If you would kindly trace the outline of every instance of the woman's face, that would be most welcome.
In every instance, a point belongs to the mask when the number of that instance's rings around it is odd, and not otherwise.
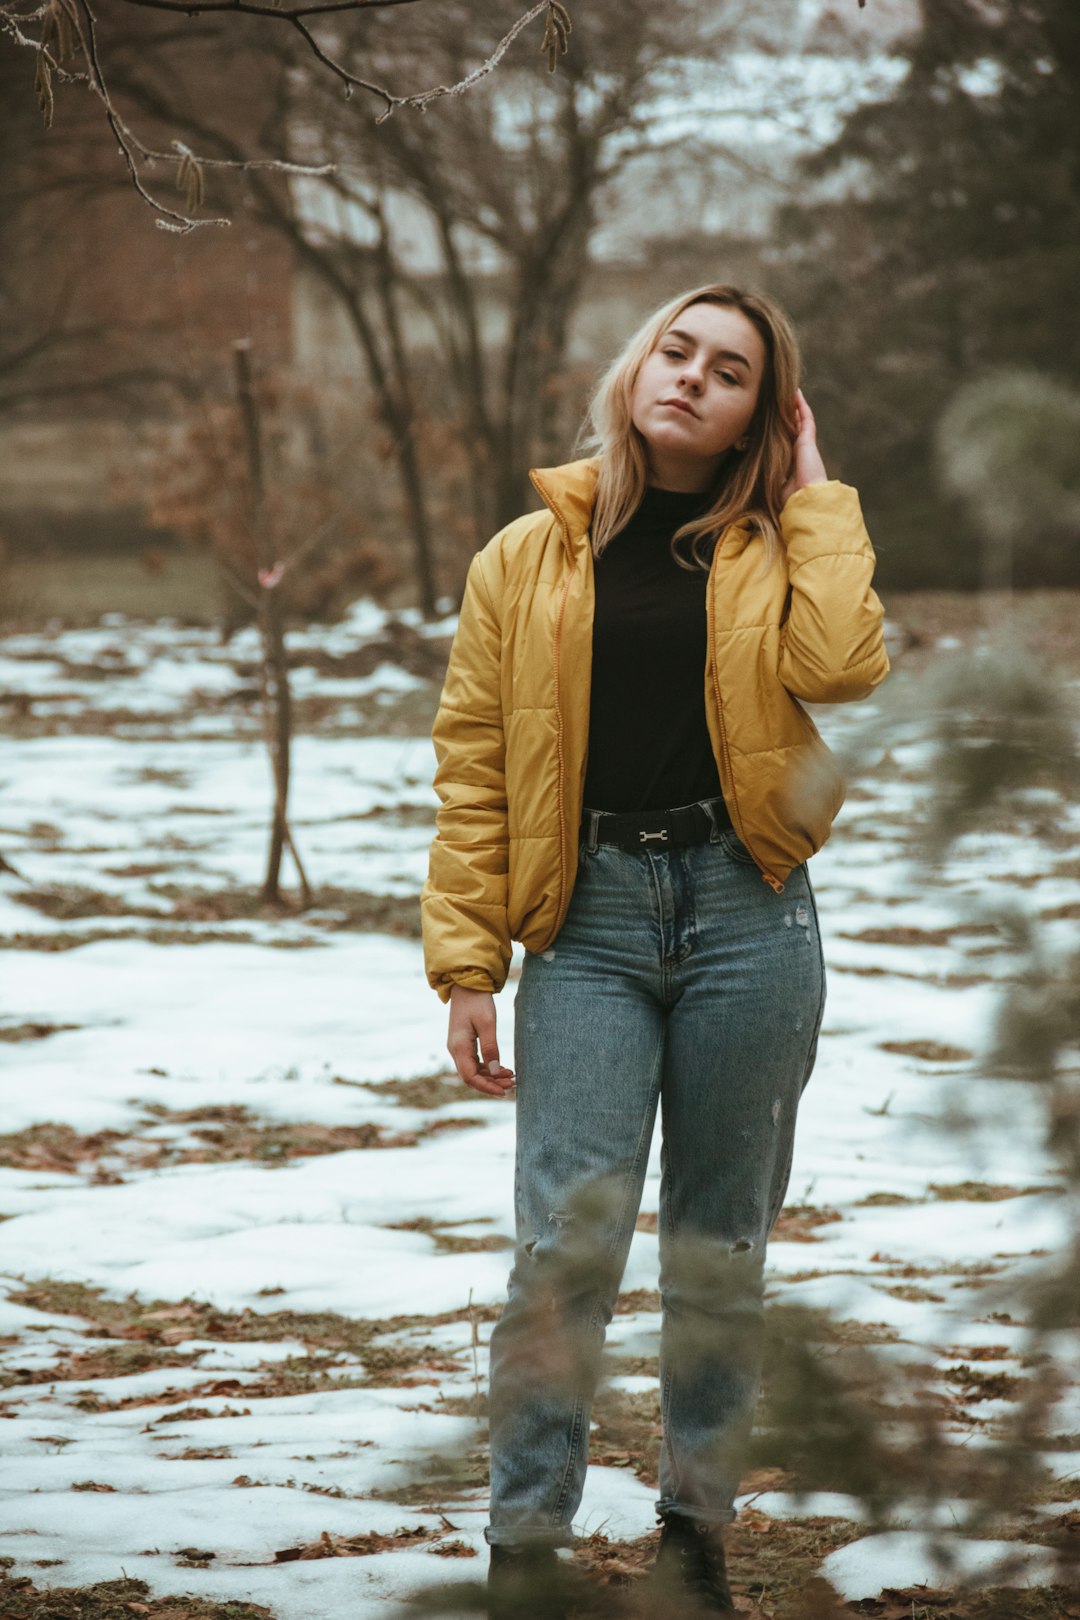
[[[645,442],[651,482],[670,489],[705,490],[712,483],[723,455],[743,436],[754,414],[766,361],[765,344],[754,323],[737,308],[702,302],[688,307],[674,318],[640,368],[631,399],[631,418]]]

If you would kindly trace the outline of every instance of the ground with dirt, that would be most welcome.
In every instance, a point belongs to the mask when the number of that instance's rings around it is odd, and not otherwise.
[[[12,870],[0,873],[4,1130],[0,1138],[0,1612],[7,1618],[214,1620],[389,1613],[411,1591],[468,1614],[484,1569],[486,1341],[503,1299],[512,1243],[513,1104],[467,1093],[445,1064],[445,1010],[424,984],[416,899],[435,820],[429,728],[449,632],[359,606],[345,624],[292,637],[299,714],[292,801],[295,832],[317,892],[308,911],[259,901],[269,790],[253,694],[251,641],[164,623],[25,630],[0,642],[0,850]],[[805,1620],[852,1614],[986,1620],[1066,1620],[1080,1605],[1053,1573],[1075,1565],[1080,1515],[1079,1325],[1037,1341],[1022,1303],[1026,1284],[1063,1249],[1076,1208],[1048,1149],[1041,1091],[993,1065],[989,1035],[997,998],[1025,972],[1008,909],[1019,906],[1051,956],[1070,949],[1080,908],[1077,798],[1039,789],[1018,795],[933,872],[918,863],[916,835],[934,784],[919,682],[988,641],[1006,602],[924,595],[889,602],[893,676],[870,703],[812,712],[849,767],[850,791],[832,838],[811,864],[830,982],[817,1068],[803,1099],[789,1197],[769,1244],[766,1296],[778,1346],[794,1310],[811,1368],[827,1371],[867,1423],[862,1452],[886,1460],[897,1490],[877,1519],[867,1513],[865,1477],[846,1455],[798,1456],[784,1440],[790,1405],[779,1359],[766,1371],[752,1468],[743,1479],[728,1546],[741,1613]],[[653,1549],[658,1447],[657,1139],[597,1401],[575,1561],[594,1575],[599,1612],[632,1614]],[[1016,605],[1021,633],[1063,683],[1080,682],[1074,595],[1042,592]],[[1005,1479],[1018,1423],[1043,1414],[1014,1506],[980,1519],[987,1477]],[[503,1050],[511,1051],[518,948],[499,1012]],[[927,1435],[941,1441],[932,1502],[919,1495]],[[1048,1355],[1061,1387],[1044,1400]],[[994,1584],[1010,1548],[1021,1565]]]

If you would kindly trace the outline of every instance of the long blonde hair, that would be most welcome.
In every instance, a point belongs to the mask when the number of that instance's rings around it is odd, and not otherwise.
[[[766,358],[757,405],[747,432],[749,442],[744,453],[728,450],[719,469],[708,510],[678,529],[672,539],[672,556],[681,567],[709,569],[713,547],[727,525],[743,520],[764,538],[764,572],[784,556],[779,526],[782,488],[789,474],[796,431],[794,401],[801,368],[798,342],[788,315],[773,298],[715,282],[694,289],[664,303],[640,325],[606,369],[594,390],[573,453],[600,451],[599,476],[591,525],[591,545],[597,558],[641,503],[649,479],[644,439],[631,419],[631,402],[640,367],[672,322],[690,305],[706,302],[736,308],[752,321],[762,337]],[[685,561],[677,547],[684,538],[690,538],[690,561]]]

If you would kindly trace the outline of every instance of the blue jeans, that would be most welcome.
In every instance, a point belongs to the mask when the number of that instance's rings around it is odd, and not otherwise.
[[[762,1377],[764,1252],[790,1178],[797,1107],[814,1065],[825,998],[825,972],[814,898],[805,862],[774,892],[732,829],[714,826],[710,843],[628,850],[580,838],[577,879],[563,926],[549,951],[526,954],[515,1003],[516,1137],[515,1198],[517,1239],[506,1304],[490,1339],[490,1543],[575,1544],[571,1525],[585,1486],[590,1413],[604,1346],[639,1209],[658,1103],[663,1117],[658,1227],[661,1295],[659,1510],[719,1524],[731,1521]]]

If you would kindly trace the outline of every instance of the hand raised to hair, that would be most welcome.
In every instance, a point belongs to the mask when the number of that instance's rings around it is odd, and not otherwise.
[[[816,423],[811,409],[802,392],[799,388],[796,393],[795,408],[797,431],[789,475],[782,489],[782,502],[786,502],[795,492],[809,484],[828,481],[828,476],[816,441]]]

